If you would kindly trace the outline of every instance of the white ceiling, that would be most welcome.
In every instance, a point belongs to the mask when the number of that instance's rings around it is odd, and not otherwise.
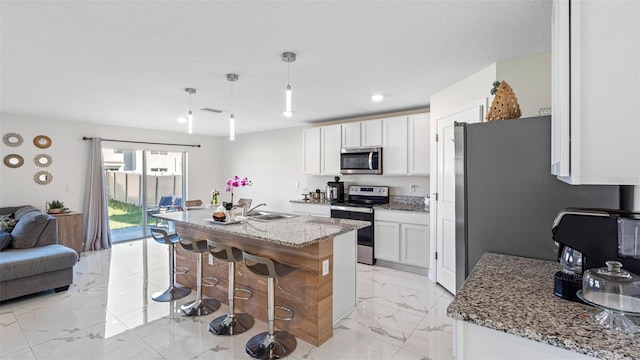
[[[307,123],[429,106],[431,95],[495,62],[551,50],[551,0],[399,1],[47,1],[2,1],[0,5],[0,41],[1,109],[3,113],[181,132],[187,132],[186,125],[175,121],[178,116],[186,116],[190,100],[183,88],[192,87],[198,91],[192,98],[195,134],[228,135],[228,116],[231,109],[231,86],[224,74],[237,73],[240,79],[234,84],[234,110],[237,134],[303,125]],[[283,51],[294,51],[299,59],[290,65],[294,117],[283,117],[287,64],[280,59]],[[223,110],[222,115],[199,112],[203,106]],[[382,93],[386,98],[378,104],[369,100],[373,93]]]

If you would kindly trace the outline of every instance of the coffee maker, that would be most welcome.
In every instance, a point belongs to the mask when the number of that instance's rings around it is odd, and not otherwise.
[[[563,270],[555,273],[554,292],[556,296],[570,300],[578,301],[576,293],[582,287],[582,274],[586,270],[605,266],[605,262],[611,260],[619,261],[627,270],[633,273],[640,273],[640,213],[619,210],[603,209],[586,209],[568,208],[558,214],[554,222],[552,231],[554,240],[559,244],[558,253],[558,260],[563,266]]]
[[[339,181],[341,177],[335,176],[333,182],[328,182],[326,190],[326,197],[328,201],[332,203],[336,202],[340,202],[344,201],[344,182]]]

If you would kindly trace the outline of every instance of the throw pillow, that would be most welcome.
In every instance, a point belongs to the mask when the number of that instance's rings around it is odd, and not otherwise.
[[[8,232],[11,232],[14,227],[17,221],[13,218],[13,214],[7,214],[5,215],[0,215],[0,231],[4,230]]]
[[[1,231],[0,234],[0,251],[2,251],[8,248],[9,248],[10,245],[12,240],[12,237],[10,233],[5,231]]]
[[[18,221],[11,234],[13,239],[12,244],[12,248],[30,248],[34,247],[47,224],[49,217],[45,214],[39,211],[37,212],[31,212],[25,215]]]

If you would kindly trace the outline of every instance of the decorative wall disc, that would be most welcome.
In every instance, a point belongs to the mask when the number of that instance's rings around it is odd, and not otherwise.
[[[51,140],[48,136],[42,135],[37,135],[33,140],[34,145],[37,147],[42,149],[47,148],[51,146]]]
[[[53,179],[53,177],[51,173],[47,171],[38,171],[34,176],[34,180],[37,184],[44,185],[49,184]]]
[[[39,154],[34,157],[34,163],[39,167],[46,167],[50,166],[52,162],[52,158],[50,155],[44,154]]]
[[[23,157],[17,154],[10,154],[4,157],[4,163],[7,167],[12,168],[17,168],[23,165],[24,161]]]
[[[10,133],[6,133],[3,137],[3,140],[4,144],[10,147],[17,147],[23,144],[23,139],[21,135],[17,133],[12,132],[8,132]]]

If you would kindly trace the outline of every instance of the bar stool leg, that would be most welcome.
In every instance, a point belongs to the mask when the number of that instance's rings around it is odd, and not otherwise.
[[[192,301],[181,306],[180,309],[188,316],[198,316],[210,314],[218,310],[220,306],[220,302],[215,299],[203,299],[202,289],[203,271],[203,253],[197,253],[197,263],[196,296],[196,300]]]
[[[235,273],[236,267],[235,262],[229,262],[228,287],[228,303],[229,309],[228,314],[218,317],[209,323],[208,330],[215,335],[225,335],[230,336],[243,333],[251,328],[254,324],[254,318],[250,315],[243,313],[235,313],[234,299],[235,297]]]
[[[267,297],[268,331],[254,336],[247,342],[245,350],[252,357],[258,359],[278,359],[287,356],[293,352],[297,346],[297,342],[294,336],[284,331],[275,331],[274,325],[275,299],[275,286],[273,277],[267,277]]]
[[[160,302],[167,302],[185,297],[191,292],[191,289],[183,286],[175,282],[175,275],[176,271],[175,260],[175,247],[173,243],[169,245],[169,288],[162,292],[157,292],[152,295],[152,300]]]

